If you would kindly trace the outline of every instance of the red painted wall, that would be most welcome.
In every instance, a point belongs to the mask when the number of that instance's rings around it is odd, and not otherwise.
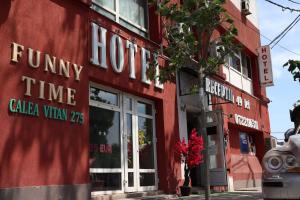
[[[91,52],[91,21],[95,22],[108,29],[108,39],[111,33],[120,30],[119,34],[125,39],[135,38],[138,46],[149,49],[158,48],[152,42],[139,36],[92,11],[81,1],[64,1],[56,0],[48,1],[44,0],[36,1],[31,0],[25,1],[18,0],[14,1],[5,0],[2,4],[0,10],[0,43],[1,47],[0,60],[0,78],[2,82],[0,96],[0,125],[1,129],[0,140],[0,188],[42,185],[76,184],[89,182],[89,167],[88,163],[89,149],[89,81],[105,85],[155,101],[157,113],[156,118],[156,125],[158,161],[159,187],[167,192],[174,191],[177,183],[177,177],[180,177],[180,164],[174,161],[174,144],[178,136],[178,130],[176,98],[176,88],[174,84],[165,84],[164,90],[156,89],[153,84],[149,87],[141,82],[140,74],[140,52],[136,57],[136,79],[132,81],[129,77],[128,66],[120,75],[113,72],[108,59],[108,69],[102,69],[89,63]],[[39,117],[32,117],[19,114],[11,114],[8,109],[9,98],[23,99],[42,105],[46,104],[70,110],[75,110],[83,113],[85,121],[83,125],[72,124],[67,122],[46,119],[42,114],[42,109]],[[72,73],[70,79],[47,73],[43,70],[43,65],[36,69],[30,68],[28,64],[27,51],[29,47],[59,58],[84,66],[80,76],[80,82],[74,81]],[[76,89],[76,106],[72,106],[38,99],[38,88],[35,87],[31,97],[24,96],[25,86],[21,79],[23,75],[55,84]],[[24,45],[25,49],[19,63],[11,63],[11,45],[12,41]],[[160,40],[154,29],[149,33],[156,42]],[[162,66],[164,61],[160,60]],[[45,63],[42,58],[41,63]]]
[[[259,81],[259,75],[257,61],[257,48],[261,46],[260,39],[260,33],[259,29],[242,14],[235,6],[231,1],[226,1],[226,3],[224,7],[234,21],[234,25],[238,30],[238,34],[237,38],[238,42],[242,44],[245,51],[250,55],[256,59],[254,63],[253,61],[252,63],[255,67],[253,69],[253,75],[254,79],[253,83],[254,95],[260,98],[266,97],[266,92],[265,88],[260,86]]]
[[[234,21],[234,24],[238,30],[237,42],[243,46],[242,50],[249,56],[251,57],[252,71],[253,95],[251,95],[226,82],[224,77],[220,76],[214,76],[217,80],[231,88],[235,97],[239,96],[250,101],[250,110],[245,109],[244,105],[240,108],[236,103],[232,104],[225,104],[214,106],[214,109],[222,109],[224,113],[224,133],[228,141],[226,152],[227,167],[229,175],[233,177],[234,180],[241,180],[260,179],[262,171],[260,164],[261,161],[265,152],[265,138],[270,136],[270,124],[268,110],[268,100],[266,96],[265,88],[260,86],[259,81],[259,73],[257,61],[257,53],[256,49],[260,46],[260,36],[258,28],[253,25],[232,3],[231,1],[226,1],[225,8]],[[251,134],[256,144],[256,156],[241,154],[240,147],[239,132],[246,132]],[[233,114],[238,114],[251,119],[258,121],[258,130],[253,129],[238,125],[237,126]],[[214,103],[219,103],[223,100],[218,99],[214,99]]]

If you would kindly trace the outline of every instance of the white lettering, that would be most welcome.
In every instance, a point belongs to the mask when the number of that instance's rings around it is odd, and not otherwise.
[[[129,73],[129,77],[133,79],[136,79],[135,70],[135,54],[137,51],[137,45],[127,40],[126,43],[126,49],[127,47],[129,51],[128,56],[129,54],[129,69],[130,69]]]
[[[12,45],[12,53],[11,57],[12,55],[11,61],[16,62],[16,63],[19,62],[19,58],[23,57],[22,56],[22,51],[24,50],[24,46],[13,42]]]
[[[146,74],[148,67],[149,69],[149,65],[148,61],[150,58],[150,52],[147,50],[143,48],[141,48],[141,52],[142,56],[141,62],[142,70],[141,69],[142,82],[147,84],[150,85],[151,83],[151,81],[147,78],[147,74]]]
[[[34,56],[33,55],[34,50],[30,48],[28,48],[28,62],[29,66],[31,66],[33,68],[38,68],[40,65],[40,56],[41,52],[39,51],[35,51],[36,53],[36,60],[34,64],[33,59]]]
[[[101,27],[100,28],[100,36],[101,40],[99,42],[99,27],[97,24],[93,23],[92,24],[92,54],[91,63],[95,65],[99,66],[103,68],[107,68],[106,59],[106,35],[107,31],[105,28]],[[101,64],[99,61],[99,49],[100,47],[101,55]]]
[[[223,85],[218,82],[211,80],[210,79],[206,77],[205,82],[205,91],[208,93],[212,94],[229,101],[231,102],[235,102],[234,101],[232,93],[232,90],[227,87]]]
[[[110,58],[113,70],[118,73],[120,73],[123,71],[124,65],[124,53],[123,44],[121,39],[120,36],[116,35],[114,35],[111,37],[110,46]],[[116,62],[117,58],[116,57],[118,54],[118,63]],[[116,52],[117,50],[118,52],[118,53]]]

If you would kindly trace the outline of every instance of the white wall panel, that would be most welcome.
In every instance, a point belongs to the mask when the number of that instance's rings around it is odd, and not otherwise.
[[[256,0],[250,0],[250,12],[253,14],[248,15],[247,18],[249,20],[258,28],[259,27],[258,18],[258,12]],[[241,10],[241,0],[231,0],[234,5],[240,10]]]

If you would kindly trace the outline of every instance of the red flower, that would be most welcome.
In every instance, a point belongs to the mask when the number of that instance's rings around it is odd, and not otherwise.
[[[175,149],[176,147],[175,151],[177,155],[181,160],[181,161],[185,163],[189,169],[190,169],[197,166],[198,165],[203,162],[203,155],[201,154],[204,148],[204,142],[202,136],[199,136],[195,128],[191,132],[189,141],[187,145],[184,138],[183,137],[182,141],[178,141],[176,144]]]

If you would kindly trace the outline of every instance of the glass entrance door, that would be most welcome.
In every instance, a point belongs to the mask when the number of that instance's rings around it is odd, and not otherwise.
[[[90,86],[90,174],[92,186],[92,190],[103,193],[120,192],[130,192],[152,190],[157,189],[156,145],[154,119],[154,106],[152,102],[144,99],[142,99],[113,90],[96,86]]]
[[[156,155],[155,148],[154,122],[153,117],[154,110],[152,104],[132,97],[124,96],[124,110],[125,116],[124,131],[125,129],[124,138],[124,154],[125,152],[124,160],[125,166],[124,170],[124,174],[125,192],[144,191],[157,189],[156,167],[155,160]]]
[[[223,122],[222,111],[220,110],[214,110],[216,111],[211,111],[207,113],[207,129],[208,141],[209,145],[208,147],[210,168],[209,166],[210,174],[210,184],[214,186],[218,186],[227,185],[227,174],[225,156],[224,138],[223,127]]]

